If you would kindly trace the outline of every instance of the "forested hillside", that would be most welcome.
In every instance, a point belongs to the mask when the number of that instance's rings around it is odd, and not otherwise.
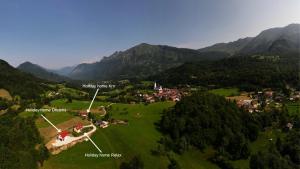
[[[181,66],[167,70],[165,72],[152,77],[150,79],[159,81],[159,83],[167,85],[177,85],[182,84],[223,87],[232,86],[238,87],[243,90],[256,90],[265,87],[272,87],[279,88],[283,87],[287,84],[297,87],[299,83],[299,60],[300,58],[298,53],[292,53],[294,54],[282,55],[263,55],[241,56],[232,57],[212,62],[207,62],[187,63]]]
[[[46,86],[42,84],[45,82],[44,81],[35,77],[31,75],[20,71],[16,69],[11,66],[6,62],[2,60],[0,60],[0,88],[3,88],[7,90],[13,95],[18,95],[25,99],[31,99],[39,97],[40,94],[45,90]]]
[[[49,157],[48,151],[42,143],[42,141],[38,131],[35,125],[33,118],[26,118],[26,119],[18,117],[15,112],[9,112],[4,115],[0,116],[0,131],[1,129],[0,136],[0,152],[1,156],[0,161],[0,169],[34,169],[38,168],[38,162],[42,165],[43,161]]]
[[[18,69],[24,72],[29,73],[39,78],[44,79],[49,81],[58,82],[70,81],[70,79],[68,78],[49,71],[38,65],[29,62],[25,62],[18,66]]]
[[[223,169],[235,169],[234,164],[237,160],[241,161],[245,161],[249,160],[249,164],[245,163],[244,167],[254,169],[296,169],[300,168],[300,164],[299,133],[300,135],[299,117],[290,116],[286,108],[272,110],[268,112],[263,111],[251,114],[238,108],[234,102],[227,100],[223,97],[205,92],[197,92],[190,96],[183,98],[181,101],[177,102],[175,106],[164,113],[158,126],[160,130],[164,135],[159,142],[164,148],[159,147],[157,151],[161,154],[167,154],[171,151],[181,154],[195,147],[200,150],[205,150],[213,148],[213,153],[209,160]],[[259,133],[266,131],[269,128],[273,128],[273,132],[282,130],[281,134],[269,140],[264,141],[266,149],[253,148],[253,144],[258,139]],[[295,125],[292,131],[286,131],[286,123],[293,120]]]

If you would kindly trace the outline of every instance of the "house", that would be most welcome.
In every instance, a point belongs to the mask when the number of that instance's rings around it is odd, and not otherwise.
[[[77,114],[80,116],[84,118],[87,118],[88,116],[88,115],[87,111],[81,111]]]
[[[291,123],[287,123],[286,125],[287,129],[291,130],[293,128],[293,124]]]
[[[155,90],[162,91],[162,86],[158,85],[157,84],[155,81],[153,89]]]
[[[165,88],[161,90],[158,91],[160,92],[154,93],[154,96],[159,99],[162,99],[174,101],[180,101],[181,97],[181,94],[179,90],[177,89],[171,89]]]
[[[143,96],[145,101],[149,103],[151,103],[155,102],[155,100],[153,96],[152,95],[144,94],[144,96]]]
[[[274,93],[272,90],[269,90],[264,92],[264,96],[267,98],[272,98]]]
[[[69,132],[65,130],[61,132],[60,132],[57,139],[61,141],[64,141],[65,139],[69,134]]]
[[[108,124],[110,124],[106,121],[104,121],[100,120],[96,122],[95,125],[100,126],[98,127],[104,128],[108,127]]]
[[[80,123],[78,123],[73,129],[76,133],[80,133],[83,127],[84,126]]]

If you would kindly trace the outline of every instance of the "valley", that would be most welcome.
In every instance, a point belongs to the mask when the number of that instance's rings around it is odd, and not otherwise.
[[[3,157],[0,161],[0,168],[9,169],[79,169],[83,168],[98,169],[221,169],[298,169],[300,165],[299,136],[300,124],[299,53],[296,46],[300,44],[293,36],[300,35],[300,24],[291,24],[284,27],[267,29],[255,37],[242,39],[227,43],[220,43],[200,49],[179,48],[165,45],[155,45],[141,43],[123,51],[119,51],[92,63],[78,63],[78,65],[57,69],[49,69],[27,61],[15,67],[0,59],[0,122],[1,138],[0,151]]]

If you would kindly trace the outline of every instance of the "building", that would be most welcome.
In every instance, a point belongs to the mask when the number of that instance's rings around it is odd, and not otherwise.
[[[78,123],[73,129],[76,133],[80,133],[83,127],[84,126],[80,123]]]
[[[162,86],[158,85],[157,84],[155,81],[153,89],[158,91],[162,91]]]
[[[88,116],[88,115],[87,111],[81,111],[77,114],[80,116],[84,118],[87,118]]]
[[[96,122],[95,125],[100,126],[98,127],[104,128],[108,127],[109,122],[100,120]]]
[[[65,130],[61,132],[60,132],[57,139],[61,141],[64,141],[65,139],[69,134],[69,132]]]
[[[143,97],[146,102],[151,103],[155,102],[155,99],[153,95],[144,94]]]
[[[159,92],[154,94],[155,97],[159,99],[161,99],[170,100],[175,102],[176,101],[180,101],[182,95],[181,94],[179,90],[177,89],[171,89],[165,88],[161,90],[159,90]]]
[[[293,124],[291,123],[287,123],[286,128],[287,126],[287,129],[291,130],[293,128]]]

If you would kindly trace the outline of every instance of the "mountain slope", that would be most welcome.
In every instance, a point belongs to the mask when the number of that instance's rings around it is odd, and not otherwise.
[[[97,80],[120,79],[124,78],[145,77],[160,72],[169,68],[177,66],[189,61],[212,60],[222,58],[228,56],[228,55],[222,52],[200,52],[196,50],[188,49],[178,48],[167,46],[155,45],[151,45],[143,43],[127,50],[122,52],[116,52],[109,57],[105,57],[99,62],[94,63],[90,64],[80,64],[71,72],[70,77],[76,79],[93,80]]]
[[[13,95],[18,95],[22,97],[23,98],[30,98],[30,99],[39,97],[40,94],[44,91],[45,87],[43,84],[44,81],[33,76],[29,74],[22,72],[17,69],[16,69],[11,66],[5,61],[0,59],[0,88],[6,89],[7,90]]]
[[[58,69],[48,69],[48,71],[62,76],[66,76],[67,77],[74,69],[77,65],[73,66],[69,66]]]
[[[246,38],[237,40],[238,41],[235,41],[227,43],[218,43],[214,45],[200,49],[198,50],[202,52],[213,51],[217,51],[229,53],[231,55],[233,55],[237,53],[247,45],[253,38],[249,37]]]
[[[278,54],[282,53],[286,53],[295,52],[299,51],[300,45],[300,24],[291,24],[285,27],[273,28],[262,31],[259,35],[255,36],[257,37],[240,39],[236,41],[227,43],[220,43],[204,48],[198,50],[200,51],[216,51],[229,53],[230,55],[241,54],[276,53]]]
[[[38,65],[30,63],[31,62],[25,62],[23,63],[17,67],[21,71],[29,73],[39,78],[44,79],[49,81],[60,82],[71,80],[66,77],[61,76],[57,74],[50,72],[49,72],[45,69]]]
[[[287,26],[282,28],[274,28],[266,30],[262,32],[257,36],[250,41],[240,52],[241,53],[268,53],[266,52],[273,53],[279,53],[294,52],[299,51],[300,43],[300,24],[291,24]]]
[[[172,68],[162,73],[152,77],[149,79],[158,81],[160,84],[173,86],[174,85],[183,85],[187,84],[192,85],[226,87],[230,87],[234,86],[246,90],[254,90],[266,87],[272,87],[279,88],[283,87],[287,84],[294,87],[299,87],[299,53],[290,53],[290,54],[278,56],[279,55],[256,55],[236,57],[232,57],[216,61],[208,62],[199,62],[187,63],[175,68]]]

